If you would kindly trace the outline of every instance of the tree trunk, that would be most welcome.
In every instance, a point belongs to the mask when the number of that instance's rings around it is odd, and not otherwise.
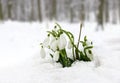
[[[108,0],[105,0],[105,22],[108,22],[109,20],[109,7]]]
[[[8,19],[11,19],[12,21],[12,0],[8,0],[8,5],[7,3],[8,9]]]
[[[57,1],[56,0],[52,0],[52,19],[57,19],[56,12],[56,6],[57,8],[56,3]]]
[[[103,16],[104,6],[104,0],[99,0],[100,3],[98,8],[98,12],[97,16],[98,26],[101,27],[102,30],[104,30],[103,20]],[[97,29],[98,31],[98,28]]]
[[[113,16],[111,17],[113,17],[112,22],[113,24],[117,24],[117,10],[116,12],[117,8],[117,0],[114,0],[113,3],[113,10],[112,8],[113,13],[112,11]]]
[[[38,13],[39,21],[42,21],[42,17],[41,10],[41,0],[37,0],[38,4]]]
[[[31,10],[30,15],[31,13],[30,17],[30,21],[34,21],[34,0],[31,0]]]
[[[72,3],[72,0],[70,0],[70,5],[69,3],[70,7],[69,5],[70,9],[70,21],[72,24],[74,16],[73,11],[73,7],[71,7]]]
[[[81,0],[81,4],[79,5],[81,5],[80,14],[80,19],[81,23],[83,23],[85,19],[85,11],[84,4],[84,0]]]
[[[120,22],[120,0],[118,0],[118,4],[119,14],[119,24]]]
[[[25,21],[25,1],[23,0],[22,1],[20,4],[21,9],[20,7],[21,11],[22,16],[21,14],[20,17],[21,15],[20,19],[21,21]]]
[[[2,5],[1,0],[0,1],[0,20],[3,20],[3,16]]]

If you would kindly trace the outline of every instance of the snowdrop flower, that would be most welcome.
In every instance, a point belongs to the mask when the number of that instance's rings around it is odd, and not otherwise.
[[[65,34],[61,34],[59,39],[59,43],[58,46],[60,50],[64,49],[67,43],[66,39],[64,35]]]
[[[56,25],[53,30],[56,32],[60,29],[56,26],[58,25]]]
[[[41,58],[45,58],[46,54],[44,48],[42,46],[40,52]]]
[[[86,52],[88,58],[90,58],[90,60],[93,60],[93,55],[91,50],[89,49],[87,49]]]
[[[53,55],[53,59],[54,61],[58,61],[59,57],[59,51],[56,51]]]
[[[73,47],[70,41],[69,40],[67,48],[70,49]]]
[[[54,51],[56,51],[58,47],[58,41],[60,40],[55,39],[52,43],[51,41],[50,48]]]
[[[93,45],[92,44],[92,42],[90,41],[86,41],[87,46]]]
[[[43,46],[46,47],[50,46],[49,45],[50,39],[49,35],[43,42]]]
[[[50,44],[55,40],[57,39],[52,35],[50,35],[50,39],[51,43]]]
[[[71,50],[67,50],[67,57],[71,59],[73,59],[72,51]]]

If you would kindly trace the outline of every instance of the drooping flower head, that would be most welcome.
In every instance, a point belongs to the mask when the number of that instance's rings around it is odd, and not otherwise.
[[[67,41],[64,35],[65,34],[61,34],[59,40],[59,45],[58,43],[59,50],[61,50],[65,48],[67,43]]]

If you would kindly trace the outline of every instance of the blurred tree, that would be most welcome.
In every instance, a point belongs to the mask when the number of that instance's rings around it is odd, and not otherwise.
[[[85,11],[84,4],[84,0],[81,0],[80,9],[80,17],[79,17],[81,22],[83,23],[85,20]]]
[[[86,21],[84,20],[95,21],[95,17],[97,18],[98,25],[101,26],[102,30],[103,28],[104,30],[103,25],[104,22],[108,22],[110,21],[114,23],[118,22],[118,19],[120,22],[120,0],[85,0],[0,0],[0,19],[8,20],[9,19],[13,20],[30,21],[35,21],[37,20],[42,21],[47,19],[50,20],[56,20],[63,21],[76,22],[82,21],[82,22]],[[94,16],[95,14],[96,16]]]
[[[42,17],[41,10],[41,0],[37,0],[38,5],[37,3],[38,7],[38,15],[39,21],[42,21]]]
[[[20,6],[20,10],[21,12],[20,19],[21,21],[25,21],[25,0],[21,0],[20,4],[19,2]]]
[[[105,7],[105,22],[108,22],[109,20],[109,5],[108,0],[105,0],[105,5],[104,3]]]
[[[117,17],[118,19],[117,14],[117,0],[114,0],[113,3],[112,11],[113,17],[112,15],[113,19],[112,17],[112,23],[115,24],[117,23]]]
[[[8,12],[8,19],[12,19],[12,0],[8,0],[7,4]]]
[[[52,0],[52,5],[51,3],[52,7],[52,15],[51,13],[52,19],[57,19],[56,12],[57,7],[56,4],[57,6],[57,1],[56,0]]]
[[[17,4],[18,1],[17,0],[13,0],[12,5],[13,3],[12,10],[12,20],[18,20],[17,17],[18,17],[17,14],[18,11],[17,10],[18,2]]]
[[[103,16],[104,8],[104,0],[99,0],[98,12],[97,17],[98,26],[96,30],[100,29],[99,28],[100,26],[103,31],[104,29]]]
[[[44,3],[44,10],[45,18],[48,20],[52,20],[54,15],[56,14],[53,15],[53,0],[45,0],[43,1]]]
[[[72,1],[73,0],[69,0],[69,4],[70,12],[70,21],[72,24],[74,16],[73,12]]]
[[[31,0],[31,11],[30,15],[31,13],[30,17],[30,21],[34,21],[34,0]]]
[[[120,21],[120,0],[118,0],[118,4],[119,14],[119,23]]]
[[[70,22],[73,20],[71,16],[72,15],[71,12],[72,11],[71,8],[71,0],[64,0],[64,10],[65,18]]]
[[[89,17],[90,11],[90,1],[88,0],[86,0],[85,4],[85,8],[86,12],[85,10],[86,20],[89,21],[90,19],[90,15]]]
[[[0,1],[0,20],[3,20],[3,16],[2,5],[1,0]]]

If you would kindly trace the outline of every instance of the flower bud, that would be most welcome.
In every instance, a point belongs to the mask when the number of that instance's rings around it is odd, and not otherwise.
[[[40,54],[41,58],[45,58],[46,54],[44,49],[45,48],[41,47]]]
[[[58,46],[60,50],[64,49],[67,43],[67,42],[64,35],[62,35],[64,34],[60,35],[59,42]]]
[[[53,55],[53,59],[54,61],[58,61],[59,57],[59,51],[56,51]]]
[[[92,44],[92,42],[90,41],[86,41],[87,46],[93,45]]]

